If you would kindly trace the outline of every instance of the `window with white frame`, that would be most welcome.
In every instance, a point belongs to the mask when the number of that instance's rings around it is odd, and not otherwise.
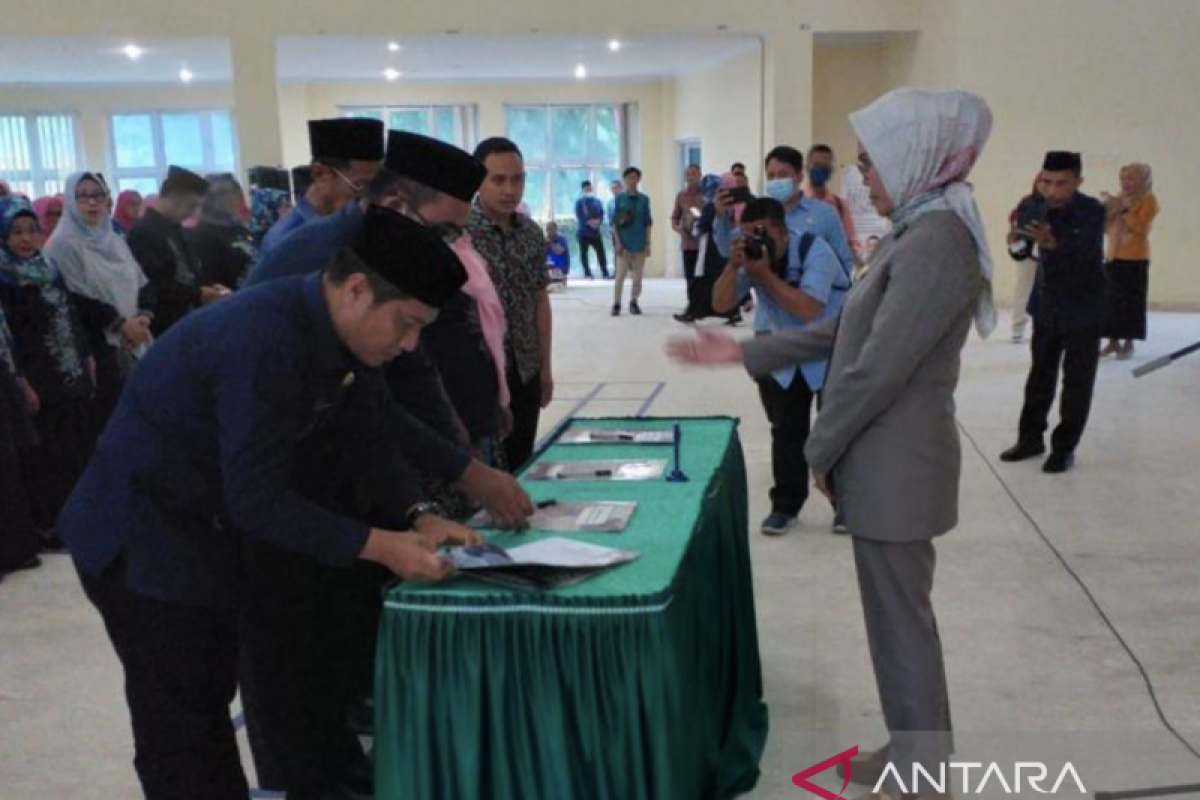
[[[475,124],[475,107],[468,105],[421,105],[417,106],[345,106],[340,109],[343,116],[374,119],[382,121],[387,129],[405,131],[430,136],[469,151],[476,145]]]
[[[7,182],[15,192],[35,198],[62,192],[67,177],[78,169],[83,159],[76,116],[71,113],[39,112],[24,114],[0,114],[0,178]]]
[[[606,202],[611,196],[609,185],[612,180],[619,180],[626,153],[628,112],[624,105],[510,105],[506,107],[507,136],[521,148],[527,172],[525,202],[534,218],[540,220],[555,219],[573,223],[575,206],[583,180],[592,181],[597,197]]]
[[[144,195],[157,192],[169,165],[181,166],[200,174],[236,172],[236,144],[232,116],[228,110],[174,110],[168,111],[124,112],[111,115],[113,191],[136,190]]]

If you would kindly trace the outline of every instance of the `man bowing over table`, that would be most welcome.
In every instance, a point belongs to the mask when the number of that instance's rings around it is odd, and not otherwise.
[[[350,566],[358,559],[382,564],[406,579],[442,579],[451,571],[435,550],[441,543],[476,540],[467,528],[427,514],[407,533],[368,527],[302,498],[289,487],[295,451],[356,381],[360,404],[364,382],[380,381],[374,368],[415,347],[421,331],[465,282],[465,270],[436,233],[397,214],[382,221],[395,248],[344,248],[323,273],[280,280],[242,293],[185,318],[167,334],[134,373],[88,467],[59,519],[58,530],[70,549],[88,597],[98,608],[124,670],[136,750],[135,765],[147,798],[245,798],[248,793],[228,708],[235,694],[243,537],[252,537],[333,566]],[[363,432],[355,446],[374,441],[388,448],[387,432]],[[387,400],[386,386],[368,395]]]

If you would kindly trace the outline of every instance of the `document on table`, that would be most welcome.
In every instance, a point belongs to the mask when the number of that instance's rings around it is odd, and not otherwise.
[[[636,559],[639,554],[634,551],[610,548],[560,537],[553,537],[507,550],[488,543],[448,549],[441,555],[459,569],[462,575],[517,589],[550,589],[574,584],[610,568]]]
[[[571,426],[559,438],[556,443],[567,444],[604,444],[669,445],[674,443],[674,433],[670,430],[638,430],[576,427]]]
[[[530,480],[541,481],[586,481],[593,480],[640,481],[660,479],[666,471],[667,460],[663,459],[644,460],[553,461],[544,461],[536,464],[523,476]]]
[[[529,529],[536,531],[575,532],[621,532],[627,527],[637,507],[637,502],[609,501],[588,501],[584,502],[550,502],[544,505],[540,504],[538,509],[529,519]],[[473,528],[495,528],[488,512],[482,510],[466,523]]]

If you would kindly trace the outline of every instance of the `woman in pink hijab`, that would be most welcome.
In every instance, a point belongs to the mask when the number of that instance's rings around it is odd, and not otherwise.
[[[118,232],[124,234],[129,232],[141,217],[144,205],[143,198],[137,191],[125,190],[120,193],[117,200],[113,216],[114,221],[119,227]]]
[[[48,241],[63,214],[63,201],[60,195],[42,197],[33,202],[33,209],[37,217],[44,241]]]

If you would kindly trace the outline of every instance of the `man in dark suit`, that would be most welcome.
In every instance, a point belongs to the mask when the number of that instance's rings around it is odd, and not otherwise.
[[[1026,387],[1017,443],[1000,455],[1002,461],[1017,462],[1045,454],[1044,436],[1055,397],[1061,364],[1063,389],[1060,407],[1061,422],[1052,434],[1051,451],[1042,468],[1049,475],[1070,470],[1089,415],[1098,366],[1100,341],[1107,309],[1106,283],[1103,265],[1104,206],[1097,200],[1078,191],[1083,181],[1081,155],[1069,152],[1049,152],[1036,188],[1043,199],[1042,205],[1029,208],[1018,222],[1019,233],[1036,247],[1039,269],[1027,309],[1035,322],[1031,348],[1033,360]]]

